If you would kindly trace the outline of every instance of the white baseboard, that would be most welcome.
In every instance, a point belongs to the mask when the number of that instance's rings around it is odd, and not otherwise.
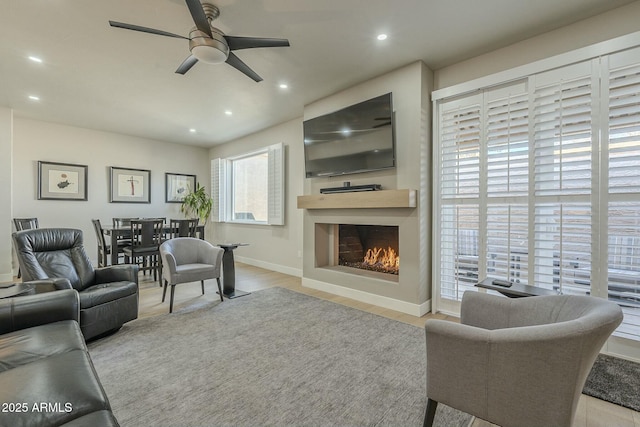
[[[262,268],[297,277],[302,277],[302,269],[299,269],[282,265],[270,263],[263,261],[234,255],[234,259],[239,262],[250,265]]]
[[[330,293],[336,295],[345,297],[362,302],[393,310],[418,317],[422,316],[431,310],[431,299],[421,304],[415,304],[365,292],[303,277],[302,280],[302,286]]]

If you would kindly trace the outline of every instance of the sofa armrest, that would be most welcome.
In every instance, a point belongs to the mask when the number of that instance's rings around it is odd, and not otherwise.
[[[0,334],[64,320],[72,320],[79,321],[80,306],[78,292],[72,289],[63,290],[33,295],[22,296],[0,300]]]
[[[48,279],[35,280],[24,282],[22,283],[26,284],[31,285],[35,287],[35,292],[36,294],[55,291],[60,290],[69,289],[73,289],[68,279],[64,278],[50,278]]]
[[[108,283],[122,281],[128,281],[138,283],[138,273],[139,267],[135,264],[122,264],[120,265],[109,266],[95,269],[96,284]]]

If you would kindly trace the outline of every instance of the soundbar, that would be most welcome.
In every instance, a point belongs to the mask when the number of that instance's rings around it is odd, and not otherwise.
[[[323,194],[340,193],[351,192],[374,191],[381,190],[382,186],[379,184],[368,184],[366,185],[357,185],[355,186],[347,185],[340,187],[324,188],[320,189],[320,193]]]

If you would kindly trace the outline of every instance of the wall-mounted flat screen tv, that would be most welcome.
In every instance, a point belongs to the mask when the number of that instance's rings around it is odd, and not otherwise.
[[[304,148],[306,177],[334,176],[372,171],[395,167],[395,145],[394,118],[391,92],[328,114],[304,121]]]

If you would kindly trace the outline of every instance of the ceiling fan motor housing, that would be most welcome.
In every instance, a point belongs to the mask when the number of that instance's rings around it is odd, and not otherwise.
[[[212,37],[194,27],[190,33],[189,48],[191,52],[197,59],[206,63],[212,63],[214,64],[226,62],[229,54],[229,47],[224,37],[224,33],[215,27],[211,27]]]

